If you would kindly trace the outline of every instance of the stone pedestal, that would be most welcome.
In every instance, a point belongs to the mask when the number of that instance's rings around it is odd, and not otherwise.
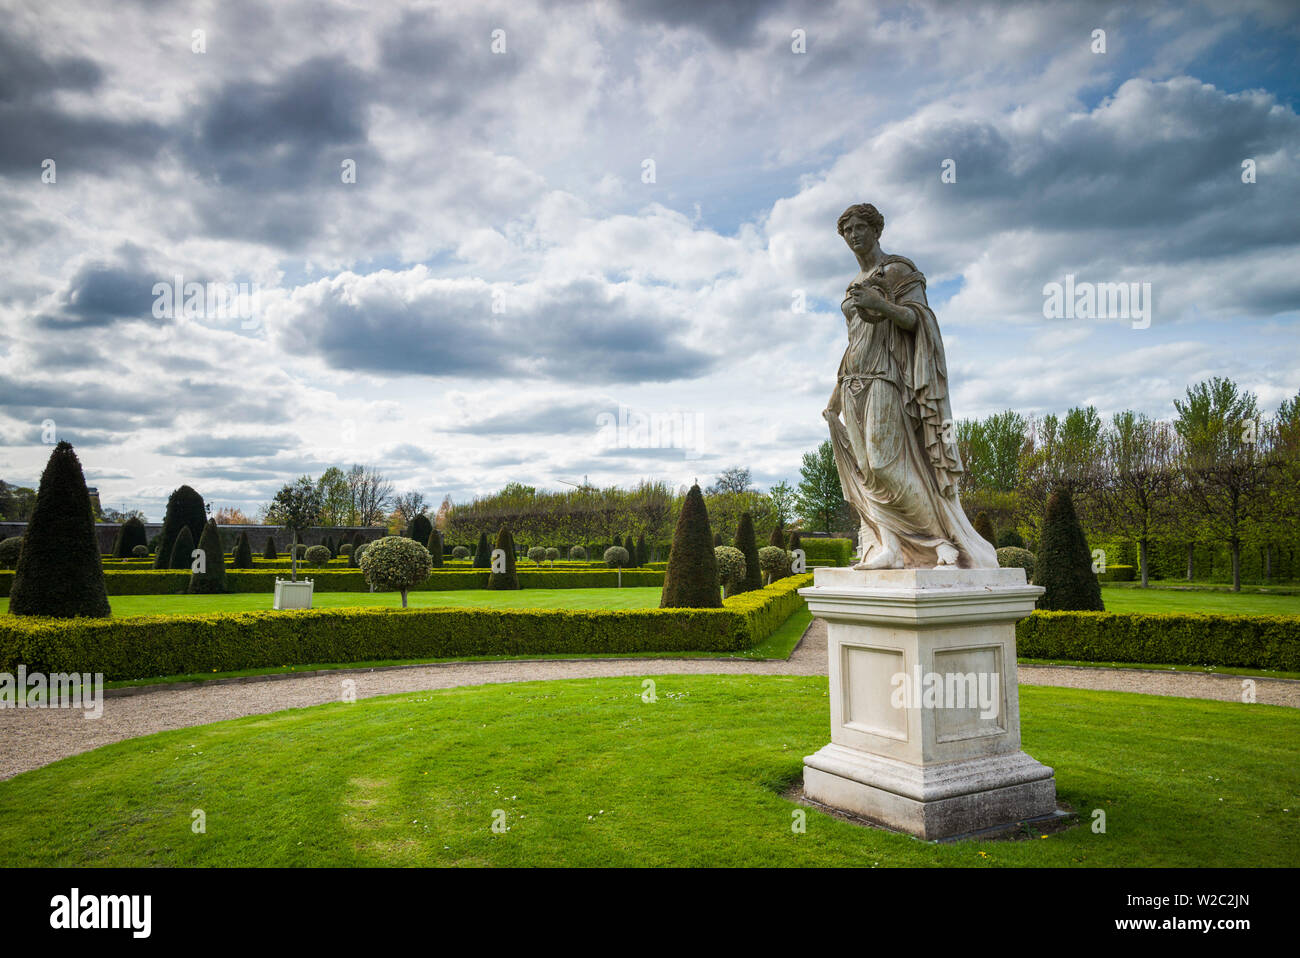
[[[816,568],[813,587],[800,590],[813,614],[828,623],[831,743],[805,759],[804,793],[812,800],[928,840],[953,836],[1055,814],[1054,771],[1021,751],[1014,622],[1030,614],[1043,588],[1027,585],[1023,569],[923,569],[860,571],[843,568]]]
[[[294,609],[308,609],[312,608],[313,581],[309,579],[299,580],[284,580],[277,578],[275,582],[273,609],[277,610]]]

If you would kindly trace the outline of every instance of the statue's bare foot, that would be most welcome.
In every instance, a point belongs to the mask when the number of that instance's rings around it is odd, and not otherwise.
[[[903,563],[897,553],[893,549],[885,548],[877,551],[869,558],[865,558],[853,567],[856,570],[869,570],[903,568]]]
[[[957,566],[959,555],[958,550],[950,544],[944,544],[936,547],[936,553],[938,560],[936,568],[953,567]]]

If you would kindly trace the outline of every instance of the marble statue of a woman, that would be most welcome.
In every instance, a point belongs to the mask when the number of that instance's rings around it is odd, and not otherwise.
[[[835,389],[823,415],[829,423],[834,454],[844,494],[861,519],[859,569],[922,568],[930,567],[997,568],[995,548],[974,530],[957,499],[957,477],[963,468],[955,442],[944,351],[936,317],[926,301],[924,276],[907,257],[885,254],[878,244],[885,220],[872,204],[850,205],[838,220],[838,230],[856,256],[860,269],[841,305],[847,323],[848,345],[840,365]]]

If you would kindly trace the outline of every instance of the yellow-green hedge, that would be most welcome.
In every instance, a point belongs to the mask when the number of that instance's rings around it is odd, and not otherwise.
[[[1159,614],[1038,611],[1017,624],[1017,652],[1022,657],[1082,661],[1184,664],[1300,671],[1300,616],[1247,616],[1204,614]]]
[[[110,619],[47,619],[7,616],[0,619],[0,671],[14,672],[20,662],[32,671],[102,673],[109,680],[324,663],[494,655],[627,653],[650,651],[733,651],[751,647],[766,638],[802,601],[793,590],[810,583],[811,575],[784,579],[763,590],[727,600],[723,609],[690,609],[602,611],[466,609],[391,609],[367,608],[272,611]]]
[[[105,570],[104,575],[108,595],[162,595],[185,593],[190,579],[190,571],[141,569],[129,571]],[[559,589],[616,587],[620,584],[617,570],[603,569],[523,569],[518,572],[521,588]],[[315,592],[364,592],[370,589],[360,569],[334,568],[324,569],[304,568],[300,565],[298,577],[313,579]],[[428,579],[416,587],[415,591],[444,591],[487,588],[489,570],[461,569],[435,569]],[[248,570],[226,569],[226,590],[233,593],[273,593],[276,578],[288,578],[288,570]],[[664,575],[662,571],[630,569],[622,572],[622,587],[662,587]],[[0,596],[8,596],[13,576],[13,571],[0,571]]]

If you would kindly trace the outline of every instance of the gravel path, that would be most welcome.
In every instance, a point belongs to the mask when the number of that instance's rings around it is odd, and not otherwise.
[[[0,780],[106,744],[160,731],[341,700],[343,681],[354,680],[356,698],[461,686],[540,680],[678,674],[826,675],[827,659],[824,623],[816,619],[791,657],[784,661],[752,661],[737,659],[591,659],[456,663],[296,676],[275,680],[248,680],[106,697],[102,718],[88,721],[81,710],[47,709],[0,709]],[[1241,678],[1187,673],[1066,667],[1021,666],[1020,683],[1241,701]],[[1300,707],[1300,681],[1255,679],[1258,702]]]

